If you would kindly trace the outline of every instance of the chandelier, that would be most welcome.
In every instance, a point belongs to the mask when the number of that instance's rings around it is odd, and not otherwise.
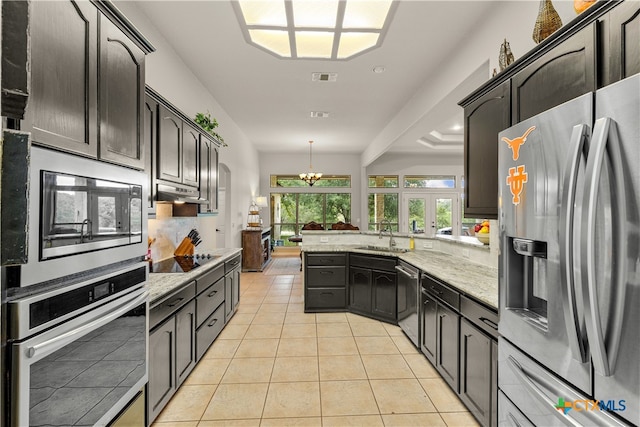
[[[309,172],[307,173],[300,173],[299,175],[300,179],[304,180],[309,186],[313,186],[315,182],[321,178],[323,174],[321,173],[316,173],[312,172],[312,147],[313,141],[309,141],[309,155],[310,159]]]

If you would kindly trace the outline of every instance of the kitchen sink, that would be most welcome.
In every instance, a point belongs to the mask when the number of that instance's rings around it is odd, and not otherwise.
[[[377,251],[384,252],[400,253],[404,253],[408,252],[408,249],[395,247],[383,246],[368,245],[366,246],[357,247],[356,249],[367,250]]]

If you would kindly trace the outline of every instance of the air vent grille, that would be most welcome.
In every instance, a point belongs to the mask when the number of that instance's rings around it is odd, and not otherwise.
[[[329,116],[329,112],[317,111],[313,111],[310,113],[310,117],[313,118],[328,118]]]
[[[337,80],[337,73],[315,72],[313,73],[312,74],[312,81],[331,82],[336,82]]]

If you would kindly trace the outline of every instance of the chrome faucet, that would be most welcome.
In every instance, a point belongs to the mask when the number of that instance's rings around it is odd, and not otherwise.
[[[92,240],[92,224],[91,220],[87,218],[81,223],[80,234],[80,243],[84,243],[85,242],[84,237],[85,239],[84,229],[85,223],[87,227],[87,233],[89,240]]]
[[[383,223],[387,222],[390,240],[389,238],[389,247],[390,249],[395,246],[396,246],[396,242],[393,238],[392,226],[390,220],[388,219],[383,219],[379,224],[379,239],[382,239],[383,235]]]

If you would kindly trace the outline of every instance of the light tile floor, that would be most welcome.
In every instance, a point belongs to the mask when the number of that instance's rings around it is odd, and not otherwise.
[[[279,255],[275,252],[273,261],[263,273],[242,273],[241,278],[241,296],[238,311],[154,423],[154,427],[276,426],[476,426],[476,421],[427,360],[405,336],[399,327],[348,313],[303,313],[303,284],[298,253]]]

